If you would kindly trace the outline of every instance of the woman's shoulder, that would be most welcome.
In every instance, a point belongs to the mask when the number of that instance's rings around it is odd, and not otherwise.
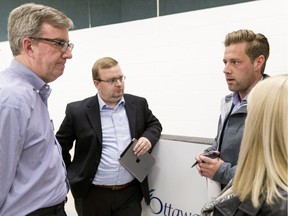
[[[287,216],[288,210],[287,208],[288,204],[288,192],[283,189],[279,189],[280,195],[281,193],[282,198],[278,197],[273,203],[274,204],[268,204],[265,202],[262,206],[261,211],[262,215],[277,216]]]
[[[288,201],[287,203],[288,192],[284,190],[280,189],[279,191],[282,196],[282,198],[278,198],[272,203],[274,204],[267,204],[263,196],[260,201],[260,205],[256,207],[254,207],[251,201],[252,200],[245,200],[241,202],[237,196],[235,196],[229,199],[222,202],[216,204],[214,208],[214,212],[213,216],[235,215],[240,216],[287,216],[287,209]]]

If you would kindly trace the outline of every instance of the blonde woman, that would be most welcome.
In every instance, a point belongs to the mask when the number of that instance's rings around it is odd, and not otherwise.
[[[232,215],[242,216],[246,215],[287,216],[288,166],[288,86],[288,74],[285,75],[278,75],[264,80],[256,85],[249,95],[247,108],[248,114],[245,123],[244,133],[239,156],[238,164],[233,182],[233,196],[231,193],[219,202],[214,203],[213,207],[214,209],[213,216],[224,215],[234,216]],[[212,214],[202,214],[206,216]]]

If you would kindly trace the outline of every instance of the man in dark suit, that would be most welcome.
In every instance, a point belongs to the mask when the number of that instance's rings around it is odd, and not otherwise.
[[[121,153],[130,142],[133,137],[139,140],[134,148],[134,154],[141,155],[150,152],[158,141],[162,130],[161,124],[149,108],[145,98],[140,97],[128,94],[124,94],[124,82],[125,78],[118,63],[115,59],[109,57],[105,57],[96,61],[92,69],[92,73],[94,84],[98,91],[97,95],[85,99],[81,101],[73,102],[67,105],[66,110],[66,115],[56,135],[57,138],[62,147],[62,153],[67,169],[73,197],[75,201],[75,205],[78,215],[83,216],[140,216],[142,211],[141,204],[143,197],[148,206],[150,202],[148,183],[147,177],[143,182],[136,181],[134,176],[119,163],[118,159]],[[69,152],[72,148],[75,140],[75,148],[73,161]]]

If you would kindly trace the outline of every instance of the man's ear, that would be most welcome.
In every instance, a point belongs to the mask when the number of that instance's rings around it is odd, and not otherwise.
[[[99,83],[101,83],[97,80],[93,80],[94,85],[98,90]]]
[[[23,52],[24,52],[30,55],[31,52],[33,52],[32,43],[31,39],[29,38],[24,38],[22,41],[22,48]]]
[[[265,61],[265,59],[264,55],[261,55],[255,59],[254,63],[255,67],[257,70],[257,71],[261,71],[261,69]]]

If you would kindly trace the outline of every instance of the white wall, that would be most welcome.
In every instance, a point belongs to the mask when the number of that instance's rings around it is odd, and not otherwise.
[[[224,47],[223,43],[225,36],[228,32],[244,28],[252,29],[255,33],[262,33],[267,36],[271,46],[271,53],[267,65],[266,72],[271,75],[282,73],[287,73],[288,28],[287,0],[262,0],[253,2],[215,8],[149,19],[74,31],[70,32],[70,39],[75,45],[73,52],[73,58],[67,62],[64,75],[51,84],[53,91],[49,100],[49,107],[51,115],[54,120],[56,129],[58,128],[64,116],[65,107],[68,102],[81,99],[97,93],[92,82],[91,69],[96,59],[105,56],[110,56],[115,58],[119,61],[126,76],[126,92],[146,97],[154,114],[159,118],[163,125],[163,133],[167,134],[214,138],[216,132],[216,128],[219,112],[219,104],[222,97],[229,92],[222,71],[224,65],[222,61]],[[10,64],[11,54],[7,42],[0,43],[0,70]]]

